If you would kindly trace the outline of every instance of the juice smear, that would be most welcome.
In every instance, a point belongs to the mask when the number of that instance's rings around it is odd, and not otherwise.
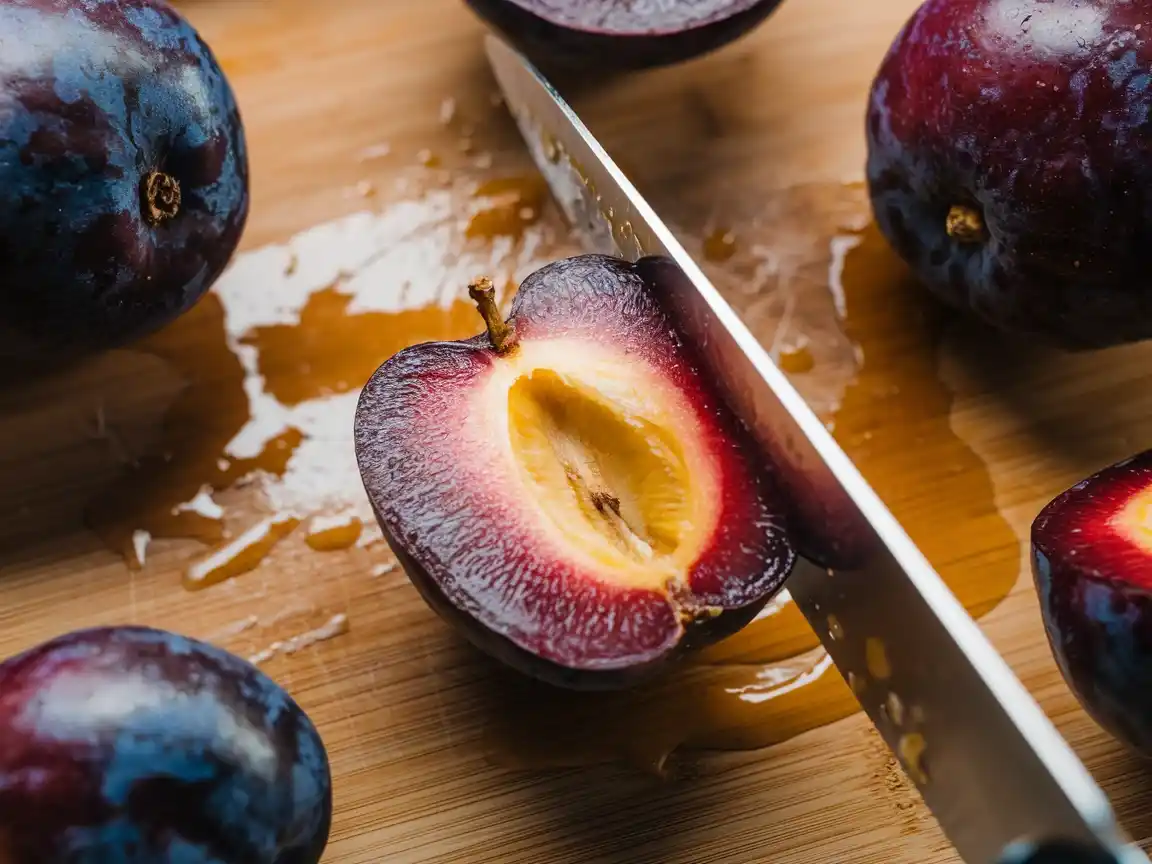
[[[777,364],[781,370],[788,374],[804,374],[813,370],[815,366],[815,359],[809,349],[803,345],[783,348],[777,359]]]
[[[299,525],[299,519],[287,517],[269,517],[262,520],[231,541],[193,562],[185,571],[183,582],[187,590],[200,590],[246,573],[258,567],[273,549]]]
[[[469,238],[490,240],[500,237],[521,237],[526,229],[540,219],[550,194],[546,184],[539,174],[494,179],[481,184],[474,193],[477,198],[486,199],[486,205],[471,216],[465,233]]]
[[[461,339],[478,333],[483,326],[466,294],[467,281],[482,272],[510,284],[544,262],[531,253],[549,239],[540,223],[548,192],[539,176],[510,176],[445,190],[438,189],[312,228],[284,244],[243,253],[199,304],[167,329],[132,347],[134,351],[163,360],[186,384],[165,417],[158,447],[140,458],[87,509],[87,522],[132,568],[142,567],[141,538],[193,538],[216,549],[190,567],[183,584],[195,590],[235,576],[257,564],[280,530],[273,528],[255,545],[230,543],[230,522],[240,531],[310,519],[304,541],[313,551],[336,551],[356,545],[372,516],[353,457],[352,419],[359,390],[381,364],[404,347],[421,342]],[[237,486],[256,487],[258,495],[229,494]]]
[[[356,516],[347,513],[326,517],[315,517],[310,521],[305,541],[311,549],[322,552],[343,550],[352,547],[361,537],[364,526],[362,521]]]
[[[141,529],[155,538],[190,538],[214,545],[227,537],[222,511],[192,505],[208,490],[226,489],[255,469],[273,475],[282,473],[301,436],[291,428],[275,438],[254,458],[228,459],[224,449],[249,419],[244,370],[226,340],[223,303],[210,292],[192,309],[160,333],[143,341],[135,349],[167,361],[186,383],[183,391],[165,416],[160,445],[136,461],[112,487],[88,506],[88,523],[109,547],[122,553],[130,566],[138,565],[133,546],[133,534]]]

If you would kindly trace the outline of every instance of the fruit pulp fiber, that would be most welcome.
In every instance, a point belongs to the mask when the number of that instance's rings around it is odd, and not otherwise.
[[[682,583],[715,526],[718,485],[700,442],[676,430],[693,428],[691,408],[676,391],[628,356],[605,356],[591,363],[581,356],[580,348],[560,341],[524,346],[512,356],[498,360],[483,394],[490,411],[486,417],[498,431],[506,421],[510,453],[524,487],[524,500],[540,511],[546,529],[565,554],[582,557],[599,573],[624,586],[659,589]]]

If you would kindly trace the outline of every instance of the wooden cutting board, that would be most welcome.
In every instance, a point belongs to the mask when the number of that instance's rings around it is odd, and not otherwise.
[[[471,335],[480,325],[462,299],[465,280],[484,271],[507,286],[549,258],[574,251],[499,102],[480,50],[481,27],[457,0],[182,2],[237,88],[251,147],[254,203],[241,254],[211,296],[165,333],[62,374],[0,392],[0,656],[86,624],[145,623],[212,640],[263,665],[315,718],[332,753],[337,809],[328,862],[588,862],[686,864],[762,862],[945,862],[957,859],[912,789],[786,602],[731,642],[638,695],[596,700],[533,689],[477,656],[424,607],[368,524],[351,454],[349,410],[358,388],[381,360],[410,342]],[[862,189],[863,113],[869,77],[915,0],[789,0],[756,34],[698,63],[567,89],[582,115],[679,233],[819,412],[1104,786],[1128,831],[1143,841],[1152,833],[1152,773],[1093,726],[1063,685],[1045,645],[1021,541],[1041,504],[1086,473],[1142,447],[1152,429],[1152,394],[1140,382],[1152,349],[1137,346],[1078,357],[1023,348],[943,316],[909,281],[870,225]]]

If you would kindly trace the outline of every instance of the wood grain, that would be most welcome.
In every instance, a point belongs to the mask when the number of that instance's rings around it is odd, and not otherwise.
[[[122,469],[84,430],[94,391],[115,400],[139,448],[146,447],[179,383],[162,363],[109,356],[65,376],[0,394],[0,513],[7,542],[0,563],[0,657],[73,627],[132,620],[212,638],[248,615],[286,609],[298,628],[350,609],[350,633],[267,667],[318,721],[333,756],[337,814],[328,862],[693,864],[953,862],[953,852],[888,753],[860,714],[763,751],[702,756],[676,781],[657,780],[614,766],[547,772],[511,772],[489,764],[482,745],[482,726],[493,714],[481,661],[442,628],[399,574],[365,579],[376,554],[367,549],[320,556],[295,545],[250,577],[193,595],[181,590],[179,575],[195,548],[187,542],[158,543],[144,572],[133,574],[79,524],[83,507]],[[360,152],[387,140],[398,163],[412,163],[423,148],[449,154],[455,145],[437,116],[446,97],[477,118],[476,147],[526,169],[513,126],[490,111],[493,86],[481,54],[479,25],[456,0],[278,0],[274,2],[186,0],[181,5],[213,46],[236,87],[252,146],[254,198],[244,248],[260,247],[361,206],[347,192],[365,177]],[[572,92],[576,107],[640,186],[690,235],[768,209],[800,186],[836,187],[861,180],[864,102],[870,76],[915,0],[789,0],[755,35],[701,61]],[[1142,346],[1074,358],[1019,348],[955,327],[940,353],[941,372],[955,396],[947,421],[987,464],[1001,510],[1021,538],[1042,503],[1080,476],[1141,446],[1152,429],[1152,392],[1139,384],[1151,357]],[[1033,592],[1021,563],[1021,577],[1011,597],[982,620],[984,628],[1111,796],[1127,829],[1143,842],[1152,837],[1152,774],[1088,721],[1061,681],[1044,642]],[[931,493],[910,474],[903,506],[934,508]],[[957,548],[932,555],[940,569],[964,562],[969,550]],[[933,463],[929,440],[922,461]]]

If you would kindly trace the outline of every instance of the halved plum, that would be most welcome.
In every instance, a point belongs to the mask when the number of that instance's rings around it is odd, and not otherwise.
[[[705,379],[656,300],[657,287],[644,283],[642,265],[588,254],[548,265],[524,280],[505,324],[496,308],[490,283],[472,287],[489,333],[462,342],[421,344],[400,352],[378,369],[363,391],[356,416],[356,449],[363,480],[386,538],[425,600],[481,648],[523,672],[567,687],[602,688],[624,686],[652,672],[684,649],[719,639],[746,624],[781,586],[795,560],[772,479],[744,431]]]
[[[1147,451],[1093,474],[1053,500],[1041,511],[1032,526],[1032,564],[1048,639],[1063,676],[1086,709],[1102,727],[1136,750],[1152,756],[1152,451]]]
[[[674,3],[653,4],[644,0],[465,0],[476,13],[514,45],[541,64],[583,68],[606,72],[670,65],[711,52],[739,38],[761,23],[777,6],[781,0],[680,0]]]

